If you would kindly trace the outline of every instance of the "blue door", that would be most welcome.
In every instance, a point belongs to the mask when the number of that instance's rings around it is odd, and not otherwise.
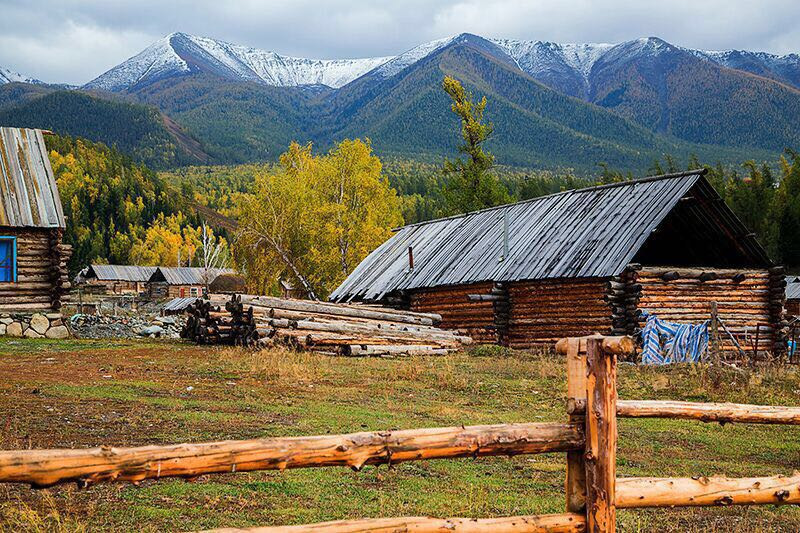
[[[16,252],[15,248],[16,242],[14,238],[4,238],[0,237],[0,283],[5,282],[12,282],[16,281]]]

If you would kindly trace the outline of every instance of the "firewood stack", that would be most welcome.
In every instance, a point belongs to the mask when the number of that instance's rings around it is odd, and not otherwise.
[[[180,334],[182,338],[189,339],[199,344],[234,344],[234,327],[235,317],[231,314],[223,312],[220,307],[207,300],[198,299],[195,303],[191,304],[186,311],[188,317],[185,325]]]
[[[200,301],[190,308],[184,336],[197,342],[261,347],[278,345],[338,355],[358,356],[429,355],[440,355],[455,351],[472,342],[470,337],[436,327],[441,318],[438,314],[420,313],[362,304],[338,304],[261,296],[235,295],[229,299],[224,295],[211,295],[208,301]]]

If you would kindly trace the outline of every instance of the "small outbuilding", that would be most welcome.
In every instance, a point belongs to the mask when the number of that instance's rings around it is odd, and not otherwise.
[[[782,352],[786,345],[784,314],[784,270],[772,264],[763,248],[698,170],[562,192],[521,202],[399,228],[391,238],[371,253],[330,296],[335,302],[365,301],[442,314],[442,327],[462,330],[477,340],[520,348],[551,344],[561,337],[593,334],[634,334],[644,326],[643,310],[669,321],[695,323],[709,319],[713,303],[726,328],[746,350]],[[735,343],[723,335],[723,348],[735,350]]]
[[[57,311],[61,306],[62,298],[70,286],[67,271],[67,262],[71,254],[71,247],[62,242],[65,225],[65,219],[42,130],[1,127],[0,132],[0,312],[22,312]]]
[[[194,267],[157,267],[149,279],[149,291],[152,298],[171,298],[198,297],[203,295],[203,291],[216,280],[218,276],[225,274],[235,274],[235,270],[229,269]]]
[[[87,292],[109,295],[137,295],[146,292],[148,281],[158,267],[151,266],[120,265],[92,264],[79,273],[77,280]]]

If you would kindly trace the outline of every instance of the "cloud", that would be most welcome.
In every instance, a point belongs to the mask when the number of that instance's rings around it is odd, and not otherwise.
[[[397,54],[422,42],[467,31],[490,37],[537,39],[561,42],[616,42],[646,36],[658,36],[677,45],[706,49],[738,48],[782,53],[799,52],[800,25],[792,22],[800,18],[800,3],[795,0],[768,0],[760,2],[732,2],[725,0],[622,1],[544,0],[357,0],[240,0],[232,3],[215,0],[147,0],[112,2],[105,0],[0,0],[0,65],[50,82],[84,83],[135,54],[155,40],[174,31],[183,31],[297,56],[321,58],[356,57]]]

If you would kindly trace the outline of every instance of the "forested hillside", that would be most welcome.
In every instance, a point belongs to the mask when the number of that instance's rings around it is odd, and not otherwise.
[[[200,222],[186,203],[178,190],[167,185],[153,172],[143,165],[137,164],[117,150],[98,143],[62,136],[47,136],[47,143],[67,222],[65,241],[73,246],[74,251],[69,265],[72,275],[90,262],[105,262],[127,264],[141,264],[190,265],[201,245]]]
[[[197,159],[189,155],[168,130],[160,113],[154,108],[122,101],[105,99],[77,91],[60,91],[34,95],[20,90],[17,95],[9,94],[5,88],[0,94],[5,94],[11,100],[12,95],[20,99],[17,103],[0,107],[0,124],[7,126],[40,128],[71,136],[84,138],[114,146],[134,159],[154,168],[162,168],[196,163]]]

